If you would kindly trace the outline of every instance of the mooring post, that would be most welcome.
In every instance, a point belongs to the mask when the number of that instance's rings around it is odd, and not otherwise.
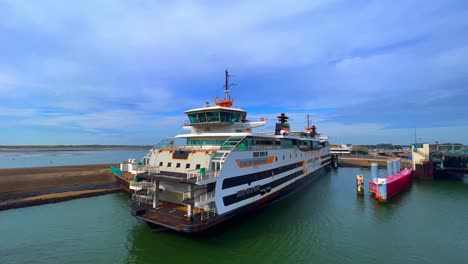
[[[337,154],[332,154],[331,157],[331,166],[334,168],[338,168],[338,158]]]
[[[364,194],[364,179],[363,175],[357,175],[356,178],[356,182],[357,194],[362,195]]]

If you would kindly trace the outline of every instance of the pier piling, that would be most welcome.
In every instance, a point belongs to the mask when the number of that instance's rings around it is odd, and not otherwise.
[[[364,179],[363,175],[357,175],[356,178],[356,182],[357,194],[359,195],[363,195],[364,193]]]
[[[338,155],[334,154],[332,154],[331,157],[331,166],[334,168],[338,168]]]

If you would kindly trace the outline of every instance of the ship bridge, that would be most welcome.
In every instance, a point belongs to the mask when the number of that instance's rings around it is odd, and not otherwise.
[[[207,124],[217,124],[215,123],[224,124],[232,124],[232,123],[245,121],[247,113],[246,111],[240,109],[223,107],[221,106],[211,106],[213,107],[208,107],[189,110],[184,113],[189,117],[190,125]]]

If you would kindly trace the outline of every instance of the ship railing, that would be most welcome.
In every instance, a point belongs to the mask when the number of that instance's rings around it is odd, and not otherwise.
[[[206,200],[214,198],[215,194],[215,191],[211,191],[213,192],[209,192],[196,196],[195,195],[195,200],[196,204],[198,202],[206,201]]]
[[[156,190],[156,185],[153,183],[145,181],[137,182],[132,181],[131,183],[130,181],[130,189],[132,190],[139,191],[145,189],[149,192],[147,193],[153,192],[153,194]]]
[[[122,171],[118,168],[113,166],[110,166],[110,169],[111,173],[120,177],[124,176],[123,175]]]
[[[138,174],[147,172],[147,165],[140,165],[129,163],[128,166],[128,171],[133,174]]]
[[[153,174],[159,174],[160,172],[160,167],[158,166],[150,166],[148,165],[147,167],[148,175]]]
[[[191,151],[202,150],[216,150],[220,148],[220,145],[167,145],[162,148],[162,149],[167,150]]]
[[[188,170],[186,173],[187,177],[187,181],[188,180],[192,178],[196,178],[199,173],[199,170]]]
[[[251,133],[255,134],[268,135],[275,135],[275,131],[267,130],[265,130],[253,129],[253,132]]]
[[[200,214],[200,217],[201,221],[205,221],[209,220],[209,219],[217,216],[217,212],[216,208],[211,208],[211,209],[204,211]]]
[[[187,171],[187,180],[194,178],[196,178],[196,182],[200,182],[200,181],[213,178],[217,178],[219,174],[219,171],[205,171],[193,170],[189,170],[191,171]]]
[[[148,195],[132,194],[132,201],[137,203],[139,204],[143,203],[146,204],[153,204],[153,197],[152,195]]]
[[[183,200],[186,200],[191,199],[191,192],[189,191],[187,191],[183,193]]]
[[[331,151],[330,150],[330,154],[337,154],[342,157],[345,158],[357,158],[361,159],[378,160],[386,160],[391,157],[387,156],[376,156],[361,154],[346,154],[334,153]]]

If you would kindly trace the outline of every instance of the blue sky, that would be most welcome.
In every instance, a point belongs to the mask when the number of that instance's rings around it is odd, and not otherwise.
[[[468,142],[468,1],[363,1],[241,1],[137,1],[103,0],[66,1],[0,0],[0,144],[153,144],[161,139],[178,133],[186,119],[182,111],[200,106],[223,93],[224,69],[228,66],[237,84],[232,90],[235,106],[247,110],[251,120],[268,117],[267,128],[272,129],[277,114],[284,112],[290,116],[293,129],[303,129],[308,113],[321,132],[330,136],[332,142],[360,144],[389,143],[404,144],[413,142],[416,127],[418,141],[433,142]]]

